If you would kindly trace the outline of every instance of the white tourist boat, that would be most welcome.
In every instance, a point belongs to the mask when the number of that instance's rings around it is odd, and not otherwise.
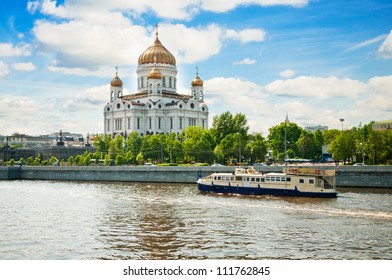
[[[337,196],[336,185],[336,179],[335,170],[329,170],[310,168],[303,168],[299,167],[293,168],[284,168],[282,173],[265,173],[257,172],[251,168],[236,168],[235,172],[231,173],[214,173],[206,177],[197,179],[198,190],[203,192],[228,193],[250,195],[273,195],[299,197],[310,197],[333,198]]]

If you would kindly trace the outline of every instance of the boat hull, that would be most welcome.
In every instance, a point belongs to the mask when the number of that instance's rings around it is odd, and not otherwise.
[[[337,192],[304,192],[294,189],[289,189],[267,188],[242,187],[231,186],[213,185],[198,183],[198,190],[202,192],[219,193],[233,194],[250,195],[269,195],[278,196],[301,197],[308,197],[329,198],[333,198],[337,197]]]

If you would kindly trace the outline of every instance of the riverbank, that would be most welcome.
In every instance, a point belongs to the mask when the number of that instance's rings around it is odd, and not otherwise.
[[[217,167],[207,166],[105,166],[6,166],[0,168],[0,180],[57,180],[80,181],[113,181],[136,182],[161,182],[184,183],[194,183],[199,175],[206,176],[214,172],[233,172],[236,167],[226,166]],[[336,171],[336,183],[338,187],[361,187],[384,188],[392,188],[392,166],[340,166]],[[266,166],[257,169],[264,172],[282,172],[283,166]],[[331,168],[331,166],[323,166],[319,168]]]

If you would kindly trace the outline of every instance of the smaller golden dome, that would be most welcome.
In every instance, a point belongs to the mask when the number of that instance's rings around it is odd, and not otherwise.
[[[122,87],[123,85],[123,83],[116,73],[116,75],[111,81],[111,86],[114,87]]]
[[[162,75],[160,71],[154,66],[154,67],[150,72],[148,75],[148,79],[162,79],[163,76]]]
[[[204,83],[203,82],[199,76],[196,76],[193,80],[191,84],[192,86],[193,87],[198,86],[202,87]]]
[[[202,87],[204,83],[202,79],[198,76],[198,67],[196,67],[196,76],[193,80],[191,84],[192,86],[193,87],[198,86]]]
[[[161,73],[156,67],[157,57],[154,57],[154,66],[150,72],[147,77],[149,78],[147,79],[162,79],[163,75]]]

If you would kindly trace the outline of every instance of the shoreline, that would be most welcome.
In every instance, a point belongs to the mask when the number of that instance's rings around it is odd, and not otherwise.
[[[101,181],[124,182],[146,182],[196,183],[198,176],[206,176],[214,172],[234,172],[235,166],[222,166],[218,167],[208,166],[0,166],[0,180],[54,180],[77,181]],[[392,166],[339,166],[336,170],[336,187],[342,187],[369,188],[392,188]],[[267,172],[282,172],[283,166],[263,166],[255,169],[258,171]],[[329,166],[320,166],[314,165],[313,168],[330,169],[334,167]]]

